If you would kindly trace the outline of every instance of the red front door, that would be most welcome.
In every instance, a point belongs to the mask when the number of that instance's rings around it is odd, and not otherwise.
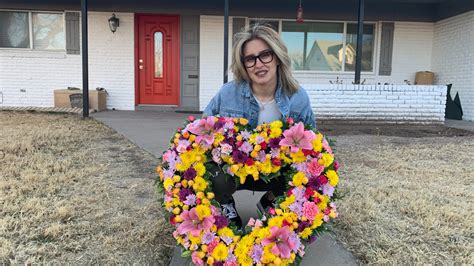
[[[137,15],[138,39],[137,65],[138,81],[138,104],[174,105],[179,106],[180,70],[179,16],[171,15]]]

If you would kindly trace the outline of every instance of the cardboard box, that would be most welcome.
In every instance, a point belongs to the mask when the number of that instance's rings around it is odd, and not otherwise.
[[[429,71],[421,71],[416,73],[415,82],[416,85],[432,85],[434,81],[434,73]]]
[[[71,108],[70,98],[69,98],[71,94],[82,94],[82,90],[75,90],[61,89],[59,90],[54,90],[54,107],[60,107]],[[106,91],[89,90],[89,108],[99,111],[106,111]]]

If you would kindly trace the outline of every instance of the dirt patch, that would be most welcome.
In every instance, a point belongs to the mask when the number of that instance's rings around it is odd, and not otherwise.
[[[443,125],[427,125],[405,124],[394,124],[372,123],[356,123],[356,121],[348,122],[350,121],[321,121],[318,125],[318,129],[330,136],[349,135],[364,135],[387,136],[395,136],[411,138],[436,137],[447,137],[470,136],[474,136],[474,132],[461,129],[447,127]]]
[[[85,120],[73,115],[60,115],[29,113],[0,112],[0,165],[0,203],[2,207],[0,211],[0,264],[46,263],[57,264],[103,264],[108,263],[130,264],[134,263],[167,265],[174,245],[174,240],[171,235],[172,229],[162,215],[153,186],[156,159],[108,128],[93,120]]]

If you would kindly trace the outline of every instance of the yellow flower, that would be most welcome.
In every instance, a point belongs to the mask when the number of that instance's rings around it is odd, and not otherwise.
[[[272,130],[277,128],[281,128],[283,125],[283,124],[280,120],[277,120],[273,121],[271,124],[270,122],[270,126]]]
[[[188,234],[190,235],[188,236],[190,241],[191,241],[191,244],[195,244],[193,245],[200,244],[201,242],[202,232],[201,235],[197,236],[198,237],[193,237],[192,234]]]
[[[329,170],[326,172],[326,176],[328,177],[330,185],[334,187],[338,184],[339,180],[339,177],[337,173],[333,170]]]
[[[307,239],[312,233],[312,230],[311,229],[307,227],[308,228],[306,228],[301,232],[299,234],[303,239]]]
[[[273,128],[271,129],[270,138],[277,138],[281,136],[282,132],[283,131],[279,128]]]
[[[324,153],[323,152],[322,157],[318,162],[320,164],[325,166],[326,167],[330,166],[333,163],[334,159],[333,155],[332,155],[328,153]]]
[[[298,172],[298,173],[294,175],[292,179],[294,187],[295,186],[299,186],[307,183],[308,182],[308,178],[302,172]]]
[[[167,178],[163,183],[165,189],[168,190],[174,185],[174,182],[172,178]]]
[[[268,222],[268,227],[271,228],[274,226],[282,227],[283,219],[284,218],[280,216],[277,216],[270,218]]]
[[[248,120],[244,118],[239,118],[239,123],[242,125],[247,125],[248,124]]]
[[[205,174],[206,170],[206,169],[203,163],[197,163],[192,167],[196,170],[197,176],[203,176]]]
[[[195,178],[193,186],[193,189],[197,191],[203,191],[207,188],[208,184],[203,178],[198,176],[198,177]]]
[[[217,233],[218,233],[219,236],[223,236],[234,237],[234,234],[232,230],[228,227],[224,227],[220,229],[219,229]]]
[[[201,204],[196,206],[196,212],[199,218],[202,220],[202,219],[211,215],[211,211],[209,207]]]
[[[224,243],[219,243],[214,249],[212,253],[212,257],[216,260],[220,261],[224,261],[227,258],[228,254],[228,250]]]
[[[213,143],[215,147],[216,147],[223,141],[225,137],[221,134],[215,134],[214,143]]]
[[[300,149],[299,151],[295,153],[291,153],[290,155],[293,160],[293,162],[298,163],[304,162],[306,161],[306,157],[302,151]]]
[[[313,150],[317,152],[321,152],[322,150],[322,143],[323,135],[320,133],[318,133],[316,137],[312,142],[313,148]]]
[[[266,159],[264,163],[260,164],[260,170],[263,174],[267,174],[267,175],[271,173],[272,171],[272,164],[270,159]]]

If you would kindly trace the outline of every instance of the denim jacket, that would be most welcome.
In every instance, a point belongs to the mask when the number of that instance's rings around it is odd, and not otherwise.
[[[204,114],[208,116],[218,115],[226,117],[242,117],[248,119],[251,126],[256,127],[258,122],[259,106],[251,91],[249,83],[245,81],[241,82],[232,81],[223,85],[219,91],[212,99],[204,110]],[[275,100],[282,115],[282,120],[289,117],[293,118],[295,122],[300,122],[316,127],[314,115],[310,105],[310,101],[306,91],[300,87],[297,92],[290,96],[286,95],[283,91],[279,84],[275,94]]]

